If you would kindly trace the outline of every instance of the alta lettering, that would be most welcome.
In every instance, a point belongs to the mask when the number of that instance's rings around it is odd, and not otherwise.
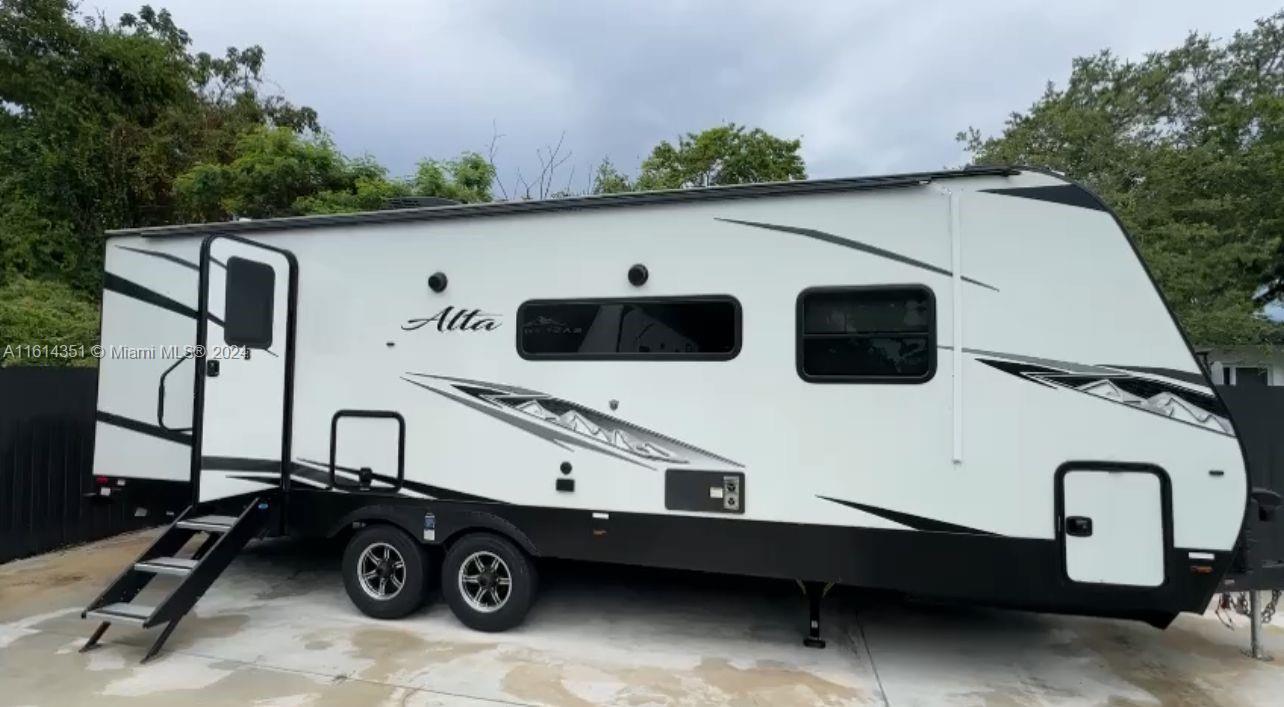
[[[460,331],[493,331],[501,325],[497,318],[502,315],[485,313],[478,309],[457,309],[452,306],[448,306],[429,318],[421,318],[409,319],[401,328],[406,331],[419,329],[430,324],[435,324],[436,329],[441,332]]]

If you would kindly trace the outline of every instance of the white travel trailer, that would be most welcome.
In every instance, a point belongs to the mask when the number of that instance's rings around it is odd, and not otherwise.
[[[148,509],[194,505],[85,612],[102,622],[90,645],[112,621],[165,627],[157,646],[248,538],[265,531],[345,540],[343,579],[353,602],[374,617],[402,616],[420,606],[427,582],[437,582],[460,621],[486,631],[520,623],[533,599],[536,559],[554,557],[794,579],[808,588],[816,640],[821,586],[836,583],[1027,609],[1137,618],[1165,627],[1180,611],[1202,611],[1227,568],[1245,517],[1248,490],[1243,453],[1227,413],[1120,223],[1090,191],[1052,174],[1024,168],[972,168],[954,171],[153,228],[113,232],[107,240],[95,473],[102,491]],[[141,608],[129,600],[157,573],[183,578],[163,604]]]

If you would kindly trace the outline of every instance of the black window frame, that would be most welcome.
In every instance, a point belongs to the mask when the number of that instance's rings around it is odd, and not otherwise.
[[[935,293],[931,288],[920,283],[901,283],[897,284],[820,286],[809,287],[801,291],[796,299],[795,346],[795,361],[797,373],[802,380],[813,383],[918,385],[925,383],[934,378],[937,368],[937,310]],[[849,292],[875,292],[893,290],[917,290],[925,293],[929,308],[929,326],[927,331],[928,347],[928,370],[921,376],[848,375],[817,375],[808,373],[804,366],[804,343],[809,336],[805,332],[805,304],[807,296]],[[821,338],[813,333],[812,338]]]
[[[742,306],[735,296],[724,294],[698,295],[646,296],[602,298],[545,298],[528,300],[517,306],[515,344],[518,355],[523,359],[533,361],[716,361],[730,361],[738,356],[743,346],[743,317]],[[660,354],[654,353],[601,353],[597,354],[559,353],[546,354],[527,352],[523,346],[524,312],[528,306],[551,305],[596,305],[654,303],[672,304],[678,302],[722,302],[731,304],[734,315],[733,330],[734,344],[730,352],[713,352]]]

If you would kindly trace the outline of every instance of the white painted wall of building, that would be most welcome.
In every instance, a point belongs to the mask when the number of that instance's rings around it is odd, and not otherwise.
[[[1254,375],[1253,369],[1260,369],[1265,371],[1266,384],[1272,386],[1284,386],[1284,350],[1253,346],[1212,349],[1201,353],[1209,365],[1214,383],[1218,385],[1244,385],[1255,384],[1249,376]]]

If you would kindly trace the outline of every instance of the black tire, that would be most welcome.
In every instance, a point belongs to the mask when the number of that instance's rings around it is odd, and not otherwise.
[[[410,614],[424,603],[430,572],[434,565],[429,562],[424,548],[404,531],[389,525],[371,525],[357,532],[348,543],[342,561],[342,575],[345,588],[352,602],[366,615],[382,619],[396,619]],[[378,573],[363,583],[358,563],[363,563],[367,576],[372,568]],[[394,561],[398,555],[404,564],[403,571],[398,571]],[[368,548],[372,552],[368,558],[364,556]],[[396,582],[399,577],[402,585],[397,589]],[[376,595],[382,592],[388,596],[381,598]],[[394,562],[381,562],[386,557]]]
[[[524,552],[507,539],[491,533],[471,533],[453,543],[446,554],[442,569],[441,590],[444,598],[457,618],[465,625],[475,630],[490,632],[504,631],[519,625],[528,613],[536,592],[538,577],[534,563]],[[490,580],[479,602],[476,596],[465,597],[464,587],[481,591],[489,567]],[[480,578],[471,583],[460,577],[466,561],[469,565],[466,575]],[[509,580],[507,594],[503,593],[503,583],[498,581],[506,575]],[[499,599],[497,608],[483,610],[479,605],[496,604]],[[499,565],[492,564],[495,558],[501,561]]]

